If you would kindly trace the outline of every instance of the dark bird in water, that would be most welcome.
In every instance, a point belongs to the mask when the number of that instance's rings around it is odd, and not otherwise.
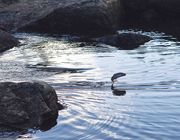
[[[122,72],[114,74],[111,78],[112,83],[111,88],[113,95],[120,96],[124,96],[126,93],[126,91],[121,89],[115,89],[114,86],[114,82],[117,81],[117,78],[122,77],[127,75],[124,73],[120,73]]]
[[[111,88],[113,95],[118,96],[124,96],[126,93],[126,91],[122,89],[115,89],[112,83]]]
[[[126,95],[126,91],[125,90],[121,90],[115,89],[113,90],[112,91],[113,95],[118,96],[122,96]]]
[[[119,73],[114,74],[111,78],[112,83],[115,84],[113,83],[118,80],[116,79],[120,77],[126,76],[126,74],[121,72]]]

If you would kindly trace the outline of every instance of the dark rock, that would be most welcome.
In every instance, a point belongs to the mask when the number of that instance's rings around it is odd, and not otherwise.
[[[6,32],[2,30],[0,30],[0,53],[7,50],[12,48],[18,45],[19,43],[17,39],[7,32]]]
[[[11,4],[15,2],[18,2],[20,0],[0,0],[0,4],[1,3],[8,5]]]
[[[153,31],[164,32],[164,33],[172,35],[179,40],[180,40],[180,31],[179,33],[180,27],[180,1],[178,0],[121,0],[124,7],[124,12],[125,14],[123,22],[120,28],[123,29],[138,29],[146,31]]]
[[[0,0],[0,26],[1,26],[10,31],[10,30],[17,31],[17,30],[24,31],[35,32],[50,33],[65,34],[69,33],[71,34],[94,35],[99,35],[112,33],[120,25],[124,27],[128,22],[134,24],[139,24],[139,19],[144,25],[147,21],[148,26],[151,26],[155,21],[155,24],[160,23],[160,27],[170,21],[177,24],[177,20],[179,21],[177,25],[179,25],[180,21],[180,0],[78,0],[30,0],[32,1],[24,0]],[[123,25],[122,18],[126,20]]]
[[[121,9],[121,5],[120,0],[64,0],[58,1],[60,0],[34,0],[28,1],[18,0],[20,1],[0,9],[0,25],[1,25],[10,30],[17,30],[34,32],[53,33],[60,33],[83,34],[94,35],[108,33],[114,31],[118,26],[120,21]]]
[[[178,0],[169,0],[171,1],[167,0],[149,0],[150,6],[151,4],[152,9],[154,9],[161,15],[166,18],[178,18],[179,20],[180,12],[180,1]]]
[[[152,38],[148,36],[134,33],[120,33],[122,34],[117,34],[105,36],[99,38],[93,39],[96,41],[100,43],[102,43],[113,46],[123,49],[134,49],[147,42],[151,40]]]
[[[153,22],[158,20],[159,21],[169,19],[179,19],[180,15],[180,1],[178,0],[122,0],[122,4],[123,3],[127,19],[128,18],[132,18],[137,20],[139,19],[145,22]]]
[[[0,25],[0,30],[7,32],[8,32],[5,28]]]
[[[0,112],[1,110],[0,117],[0,131],[5,131],[26,130],[29,128],[36,128],[34,127],[40,128],[44,130],[49,129],[46,127],[51,127],[55,125],[58,114],[58,109],[63,109],[62,105],[58,104],[58,99],[55,90],[50,86],[43,82],[26,82],[18,83],[7,82],[3,83],[0,83]]]

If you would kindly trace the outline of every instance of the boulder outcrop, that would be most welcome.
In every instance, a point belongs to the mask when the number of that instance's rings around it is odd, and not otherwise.
[[[0,131],[9,131],[22,130],[26,130],[29,128],[36,128],[45,129],[43,130],[49,129],[46,127],[50,127],[56,124],[56,120],[58,115],[58,110],[60,109],[64,109],[62,105],[58,103],[58,99],[55,91],[52,87],[47,84],[43,82],[24,82],[20,83],[4,82],[5,83],[0,83],[0,112],[1,110],[0,117]],[[51,122],[51,125],[48,124]]]
[[[19,43],[19,41],[9,33],[0,29],[0,53],[12,48],[18,45]]]
[[[143,29],[142,26],[151,31],[154,29],[156,30],[173,34],[174,32],[180,36],[178,30],[179,30],[180,18],[180,0],[77,0],[30,0],[0,0],[0,26],[10,31],[16,31],[35,32],[53,34],[69,34],[94,36],[101,36],[107,34],[114,33],[115,30],[120,29],[135,28],[139,28]],[[170,31],[167,29],[170,25],[174,30]]]
[[[9,30],[13,30],[17,31],[17,30],[34,32],[51,33],[58,33],[83,34],[94,35],[107,33],[112,32],[118,27],[120,19],[121,11],[121,5],[120,0],[78,0],[80,1],[74,0],[30,0],[32,1],[24,0],[20,0],[16,2],[5,7],[0,9],[0,25],[4,27]]]
[[[164,20],[171,19],[176,19],[180,20],[179,18],[180,14],[180,1],[178,0],[141,0],[122,0],[122,1],[126,15],[126,18],[137,20],[141,20],[145,22],[151,22]]]

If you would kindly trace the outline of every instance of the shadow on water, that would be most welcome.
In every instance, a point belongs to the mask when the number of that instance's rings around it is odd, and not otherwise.
[[[4,128],[2,128],[3,129],[7,131],[4,131],[0,131],[0,138],[5,139],[7,138],[9,140],[9,139],[14,140],[12,139],[16,140],[17,138],[24,139],[28,138],[32,138],[31,134],[32,136],[32,134],[38,132],[36,131],[41,130],[43,132],[50,130],[52,128],[57,125],[57,121],[58,115],[55,115],[50,118],[46,120],[44,120],[42,124],[37,128],[35,128],[27,130],[21,130],[17,131],[16,129],[16,131],[8,130],[8,129],[6,130],[7,126]],[[0,126],[0,129],[1,130],[1,128],[3,126]]]
[[[64,73],[68,73],[66,72],[73,73],[79,73],[84,72],[88,70],[92,70],[92,68],[72,68],[58,67],[46,66],[32,65],[26,65],[26,68],[34,69],[38,71],[53,72],[57,73],[55,74]]]

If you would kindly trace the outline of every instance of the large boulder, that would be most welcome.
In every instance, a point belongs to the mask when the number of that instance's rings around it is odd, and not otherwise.
[[[7,82],[3,83],[0,83],[0,131],[7,131],[22,130],[26,130],[29,128],[36,128],[34,127],[40,128],[45,130],[48,129],[47,126],[50,127],[56,124],[56,119],[58,115],[58,110],[63,108],[63,106],[58,103],[58,99],[55,91],[52,87],[47,84],[43,82],[26,82],[18,83]]]
[[[178,0],[122,0],[126,14],[126,16],[127,18],[140,19],[144,21],[151,22],[153,22],[153,20],[160,20],[158,21],[165,19],[176,19],[180,20],[179,18],[180,16],[180,1]]]
[[[125,18],[124,23],[123,23],[121,28],[131,29],[134,28],[142,30],[142,29],[148,31],[157,31],[167,33],[165,34],[170,34],[179,39],[180,39],[180,31],[179,33],[180,27],[180,1],[178,0],[121,0],[122,4],[124,7]]]
[[[20,1],[6,6],[0,9],[0,25],[1,25],[9,30],[16,30],[36,32],[51,33],[60,33],[83,34],[94,35],[108,33],[114,31],[118,26],[120,21],[121,9],[121,5],[120,0],[61,0],[30,0],[32,1],[24,0],[18,0]]]
[[[0,53],[7,50],[12,48],[18,45],[19,43],[19,41],[9,33],[0,29]]]

